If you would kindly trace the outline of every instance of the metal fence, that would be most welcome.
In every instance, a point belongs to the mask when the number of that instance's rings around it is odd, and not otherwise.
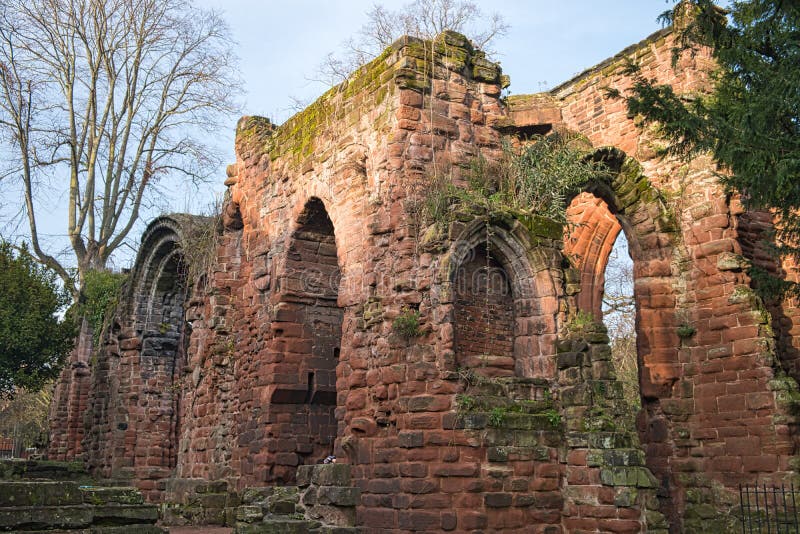
[[[800,524],[797,504],[800,500],[800,488],[795,488],[794,484],[777,486],[769,486],[765,485],[740,485],[740,497],[742,532],[746,534],[800,534]]]

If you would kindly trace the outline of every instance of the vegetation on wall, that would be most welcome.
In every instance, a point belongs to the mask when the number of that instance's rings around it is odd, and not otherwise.
[[[394,331],[404,338],[409,339],[420,336],[422,332],[420,328],[420,316],[419,312],[408,307],[404,307],[399,315],[394,320],[392,326]]]
[[[752,0],[733,2],[725,11],[710,0],[683,0],[675,9],[662,14],[663,22],[675,24],[678,40],[674,57],[675,62],[685,53],[694,53],[705,46],[710,51],[717,67],[711,76],[711,89],[703,94],[687,95],[679,94],[670,86],[645,77],[635,64],[628,69],[634,77],[634,84],[625,96],[630,113],[641,117],[645,125],[655,125],[669,142],[667,153],[685,158],[710,153],[721,170],[718,178],[730,191],[740,193],[747,207],[771,210],[778,215],[777,238],[782,245],[776,250],[780,254],[800,257],[800,190],[797,185],[800,174],[800,65],[800,4],[778,0]],[[759,284],[761,292],[782,293],[789,289],[798,292],[798,285],[773,282]]]
[[[451,176],[435,176],[426,192],[422,208],[423,219],[425,223],[445,222],[455,218],[459,212],[488,216],[508,214],[518,218],[545,217],[562,224],[566,222],[567,199],[583,185],[591,180],[606,177],[607,171],[604,164],[587,158],[579,137],[556,133],[546,136],[536,136],[523,143],[514,143],[507,138],[502,145],[502,157],[497,161],[490,161],[481,157],[475,159],[463,173],[466,185],[455,184]]]
[[[78,320],[83,316],[92,330],[95,343],[99,342],[118,303],[123,283],[127,280],[127,275],[104,270],[90,270],[85,273],[81,300],[74,311],[75,315]]]
[[[474,47],[489,53],[494,40],[508,33],[509,26],[498,12],[485,14],[471,0],[416,0],[405,4],[398,10],[390,10],[376,2],[366,14],[367,20],[354,37],[341,44],[339,53],[329,53],[317,69],[322,80],[331,85],[345,81],[356,69],[370,61],[404,35],[431,41],[447,30],[465,34]]]
[[[210,209],[208,214],[204,216],[196,216],[186,220],[182,225],[182,230],[179,244],[182,254],[182,268],[190,284],[198,283],[203,277],[209,277],[213,270],[217,256],[217,250],[221,233],[221,204],[215,203]]]

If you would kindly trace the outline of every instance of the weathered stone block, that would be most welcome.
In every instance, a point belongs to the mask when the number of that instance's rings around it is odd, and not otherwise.
[[[267,506],[268,511],[273,514],[286,515],[294,514],[296,511],[296,507],[297,503],[293,500],[273,499],[275,500],[270,500]]]
[[[62,480],[71,482],[82,481],[89,481],[90,477],[82,462],[65,462],[42,460],[0,459],[0,480],[10,480],[43,479],[54,481]]]
[[[601,469],[600,474],[601,481],[604,485],[613,486],[626,486],[642,488],[654,488],[658,487],[658,481],[646,467],[614,467]]]
[[[236,508],[236,520],[241,522],[252,523],[263,519],[264,514],[262,506],[258,505],[243,505]]]
[[[559,369],[562,370],[573,367],[580,367],[583,363],[584,354],[575,352],[568,352],[564,353],[558,354],[557,359],[557,364]]]
[[[307,516],[313,519],[321,521],[324,525],[329,525],[347,527],[355,526],[356,512],[354,507],[344,507],[329,505],[316,505],[308,508],[306,512]]]
[[[79,488],[79,484],[74,482],[58,481],[17,482],[5,481],[0,481],[0,507],[17,507],[36,506],[41,507],[78,505],[83,504],[83,496]]]
[[[252,504],[258,502],[263,502],[274,493],[274,487],[265,487],[263,488],[246,488],[242,494],[242,502],[245,504]],[[314,466],[300,466],[298,469],[298,478],[302,468],[310,468]]]
[[[28,506],[0,507],[0,529],[7,530],[34,530],[71,529],[84,528],[91,524],[94,516],[92,507],[88,505],[73,505],[69,506]]]
[[[320,486],[317,490],[317,503],[323,505],[330,504],[340,506],[356,506],[360,500],[360,493],[359,488],[330,486]]]
[[[349,486],[351,477],[351,465],[335,463],[336,464],[325,464],[315,465],[312,472],[311,481],[313,484],[321,486]]]
[[[412,432],[404,431],[399,433],[398,438],[398,442],[399,446],[405,448],[409,448],[422,447],[424,444],[424,436],[423,432]]]
[[[202,508],[225,508],[228,503],[228,495],[224,493],[210,493],[208,494],[199,494],[197,500]]]
[[[141,493],[138,489],[129,487],[112,487],[90,486],[81,486],[79,489],[83,496],[83,501],[88,504],[98,505],[111,504],[119,504],[132,505],[143,504],[144,500]]]
[[[270,519],[260,523],[253,523],[237,524],[234,530],[234,534],[309,534],[312,530],[320,527],[320,523],[316,521],[283,519]]]
[[[484,496],[484,502],[487,507],[492,508],[504,508],[512,506],[513,496],[511,493],[489,493]]]
[[[561,392],[561,397],[562,405],[567,406],[585,406],[591,404],[592,400],[591,393],[591,389],[585,384],[580,384],[580,385],[564,388]]]
[[[210,493],[214,494],[227,493],[228,489],[228,483],[225,481],[210,481],[198,484],[195,489],[195,492],[199,494],[205,494]]]
[[[99,526],[93,525],[89,531],[92,534],[127,534],[134,532],[137,534],[169,534],[166,529],[150,524],[131,524],[133,525],[111,526]]]
[[[301,465],[297,467],[296,476],[296,484],[300,487],[305,487],[311,484],[312,476],[314,471],[315,465]]]
[[[158,508],[154,505],[101,505],[94,507],[93,511],[94,523],[101,524],[109,524],[116,525],[146,523],[154,523],[159,519]]]

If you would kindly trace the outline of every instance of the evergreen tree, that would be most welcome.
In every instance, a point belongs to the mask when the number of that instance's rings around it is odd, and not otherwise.
[[[38,390],[48,381],[57,377],[64,360],[72,346],[74,335],[73,321],[60,319],[57,315],[70,301],[69,293],[59,286],[56,273],[50,269],[39,265],[24,248],[16,254],[9,243],[0,242],[0,396],[13,396],[18,389],[23,388],[32,391]]]
[[[636,81],[626,98],[630,113],[643,117],[645,123],[657,123],[670,144],[668,151],[674,155],[689,157],[702,153],[711,154],[721,170],[720,179],[730,191],[739,192],[747,207],[774,210],[780,222],[777,228],[778,241],[785,244],[781,251],[800,257],[800,157],[800,4],[795,0],[761,0],[733,1],[726,11],[709,0],[684,0],[673,10],[662,15],[662,21],[675,24],[678,39],[674,57],[695,51],[700,47],[709,47],[718,67],[711,75],[712,91],[698,95],[678,95],[669,87],[644,78],[634,65],[629,68]]]

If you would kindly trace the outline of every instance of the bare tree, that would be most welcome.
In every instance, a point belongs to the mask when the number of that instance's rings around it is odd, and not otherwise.
[[[375,4],[367,14],[368,21],[362,27],[355,38],[350,39],[343,44],[344,54],[331,53],[327,56],[319,68],[325,82],[332,84],[342,81],[359,66],[365,64],[400,37],[406,35],[431,40],[445,30],[450,30],[465,34],[472,42],[474,46],[492,56],[491,45],[494,39],[506,34],[509,27],[500,14],[495,12],[485,17],[476,4],[469,0],[415,0],[397,11],[388,10],[380,4]]]
[[[227,27],[219,14],[194,7],[189,0],[0,0],[0,134],[12,155],[12,166],[3,179],[18,179],[22,184],[24,207],[34,254],[42,263],[54,269],[74,295],[78,294],[85,271],[104,267],[112,253],[125,241],[153,189],[168,175],[177,175],[194,182],[206,179],[217,166],[215,152],[202,139],[236,108],[234,100],[239,90]],[[47,251],[40,240],[38,189],[44,184],[65,194],[68,204],[66,229],[77,266],[78,279],[70,275],[69,266]]]
[[[46,445],[48,433],[48,412],[52,397],[53,385],[52,381],[40,390],[17,389],[13,398],[0,398],[0,436],[12,438],[13,442],[13,456],[20,457],[25,450],[29,448],[41,449]]]
[[[636,338],[636,316],[634,294],[633,264],[628,251],[628,244],[625,234],[621,231],[612,249],[606,269],[603,302],[603,320],[607,327],[611,343],[612,355],[618,377],[622,380],[625,399],[635,415],[641,404],[639,389],[638,356]]]

